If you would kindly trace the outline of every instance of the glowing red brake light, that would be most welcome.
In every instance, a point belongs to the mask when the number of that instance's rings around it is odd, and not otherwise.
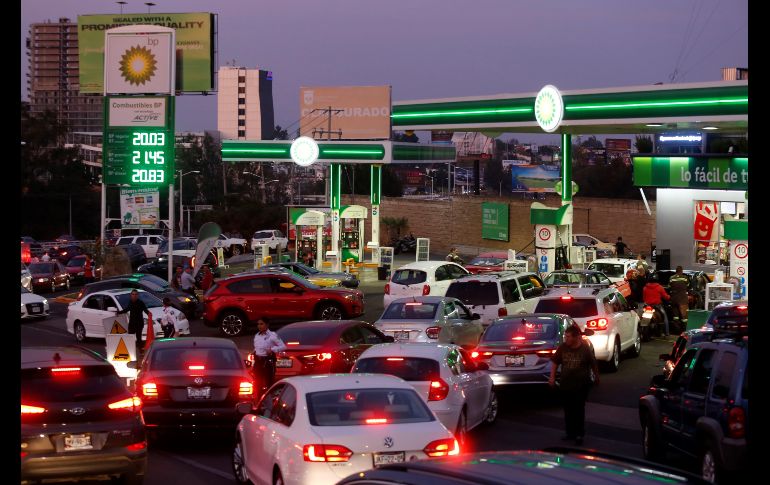
[[[114,410],[121,410],[138,411],[141,407],[141,401],[139,397],[134,396],[134,397],[129,398],[108,404],[108,408]]]
[[[365,420],[366,424],[387,424],[388,420],[385,418],[370,418]]]
[[[384,294],[390,294],[390,285],[388,284],[386,284],[384,288]]]
[[[471,358],[475,359],[480,355],[479,352],[475,351],[472,351],[471,354]]]
[[[440,378],[436,380],[431,381],[430,386],[428,400],[431,401],[439,401],[444,399],[447,397],[449,390],[449,386],[445,381]]]
[[[542,355],[550,355],[554,354],[556,350],[555,349],[551,349],[549,350],[541,350],[537,351],[537,354]]]
[[[51,371],[53,376],[67,376],[78,375],[82,369],[79,367],[58,367],[56,368],[52,368]]]
[[[249,396],[253,394],[253,386],[252,382],[244,381],[239,383],[239,396]]]
[[[156,384],[151,382],[142,384],[142,392],[144,396],[149,398],[158,397],[158,392]]]
[[[440,331],[440,327],[436,326],[432,326],[434,327],[429,327],[425,330],[426,334],[429,339],[438,339],[439,337]]]
[[[741,407],[734,407],[729,410],[728,417],[728,435],[732,438],[743,438],[745,435],[745,410]]]
[[[20,412],[22,415],[29,414],[41,414],[47,411],[46,410],[46,409],[42,407],[33,406],[29,405],[21,404],[21,408]]]
[[[746,310],[749,308],[745,305],[739,305],[741,306],[737,306],[736,309],[745,311]]]
[[[424,453],[431,457],[453,456],[460,454],[460,448],[456,439],[447,438],[447,439],[436,440],[428,444],[424,449]]]
[[[498,317],[504,317],[508,315],[507,309],[504,307],[500,307],[498,310]]]
[[[400,357],[390,357],[385,360],[389,361],[403,361],[404,359]]]
[[[127,446],[126,449],[129,451],[140,451],[147,448],[147,444],[146,440],[141,442],[135,443]]]
[[[312,462],[347,462],[354,452],[343,446],[338,445],[312,444],[303,446],[303,457],[305,461]]]
[[[205,370],[205,366],[201,365],[189,365],[188,368],[188,370]]]
[[[424,285],[422,291],[422,295],[425,296],[430,294],[430,285],[426,285],[428,284]]]
[[[607,328],[608,324],[608,320],[604,318],[601,318],[597,320],[591,320],[587,322],[587,327],[591,329],[600,330],[604,330]]]
[[[287,342],[286,344],[290,346],[300,345],[300,342]]]
[[[316,354],[316,356],[317,360],[321,361],[328,360],[332,358],[332,354],[327,352],[323,353]]]
[[[566,301],[571,300],[573,299],[572,295],[565,295],[560,297],[561,300],[565,300]]]

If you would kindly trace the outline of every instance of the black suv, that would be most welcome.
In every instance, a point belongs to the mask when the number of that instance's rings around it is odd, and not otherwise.
[[[78,294],[77,301],[94,292],[113,289],[138,289],[143,290],[161,299],[168,297],[171,301],[171,306],[183,312],[189,321],[198,317],[202,312],[202,305],[196,297],[170,287],[165,280],[150,274],[135,273],[135,274],[117,276],[105,278],[100,281],[84,285]]]
[[[748,464],[746,440],[746,429],[748,425],[748,350],[747,323],[717,327],[714,332],[709,332],[711,339],[692,346],[684,352],[668,378],[663,375],[654,376],[648,394],[640,398],[639,409],[643,435],[643,452],[647,459],[664,459],[667,451],[672,448],[699,459],[703,478],[713,483],[724,480],[727,472],[732,476],[744,470]]]
[[[27,347],[21,349],[21,476],[21,482],[48,479],[65,479],[106,475],[120,476],[123,483],[139,484],[143,480],[147,464],[147,445],[142,417],[140,411],[141,401],[130,392],[111,364],[92,351],[77,347]]]

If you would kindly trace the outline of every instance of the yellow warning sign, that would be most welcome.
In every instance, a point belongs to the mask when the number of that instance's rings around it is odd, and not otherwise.
[[[130,355],[127,347],[123,339],[124,338],[120,338],[115,352],[113,356],[113,361],[130,361]]]
[[[115,320],[111,328],[110,334],[123,334],[127,333],[127,330],[116,320]]]

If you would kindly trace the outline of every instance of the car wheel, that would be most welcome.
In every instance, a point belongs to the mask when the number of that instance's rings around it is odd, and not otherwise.
[[[81,343],[85,341],[87,337],[85,329],[83,324],[79,320],[74,322],[73,330],[76,341]]]
[[[251,483],[246,474],[245,467],[245,461],[242,444],[240,435],[238,435],[234,446],[232,458],[233,473],[238,484],[247,484]]]
[[[493,424],[496,420],[498,413],[498,401],[496,393],[493,388],[490,392],[490,398],[487,409],[485,414],[484,423],[489,425]]]
[[[619,369],[620,355],[620,343],[618,338],[616,338],[613,349],[613,353],[609,362],[606,363],[606,367],[608,371],[614,373]]]
[[[630,355],[634,357],[638,357],[640,355],[641,351],[641,333],[639,328],[637,328],[637,335],[633,345],[630,352]]]
[[[463,408],[460,414],[455,432],[455,438],[459,445],[461,450],[465,450],[465,445],[467,441],[467,425],[466,410],[467,409]]]
[[[721,473],[720,466],[718,462],[717,455],[714,451],[714,446],[711,441],[707,441],[705,444],[700,456],[701,470],[701,475],[704,480],[710,483],[718,483]]]
[[[652,425],[649,421],[650,419],[649,415],[645,415],[644,421],[642,425],[643,443],[643,454],[644,458],[653,461],[660,461],[663,457],[663,451],[658,437]]]
[[[241,313],[233,311],[224,312],[220,320],[220,331],[225,335],[229,337],[234,337],[242,334],[246,325],[246,321],[244,317]]]
[[[284,481],[281,473],[279,469],[276,468],[273,475],[273,485],[284,485]]]
[[[240,255],[242,252],[242,251],[241,247],[237,245],[233,245],[231,248],[231,255],[234,256]]]
[[[318,307],[317,312],[317,317],[321,320],[341,320],[344,316],[342,309],[336,304],[332,303],[324,303]]]

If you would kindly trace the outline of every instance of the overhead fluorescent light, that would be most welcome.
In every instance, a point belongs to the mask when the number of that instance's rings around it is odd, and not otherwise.
[[[701,129],[706,130],[717,130],[718,128],[719,127],[711,126],[707,126],[709,127],[704,127]]]
[[[659,141],[662,142],[677,141],[698,142],[702,141],[702,135],[675,135],[671,136],[663,135],[659,137]]]
[[[659,127],[663,126],[662,124],[654,123],[649,123],[651,124],[646,124],[647,127]]]

